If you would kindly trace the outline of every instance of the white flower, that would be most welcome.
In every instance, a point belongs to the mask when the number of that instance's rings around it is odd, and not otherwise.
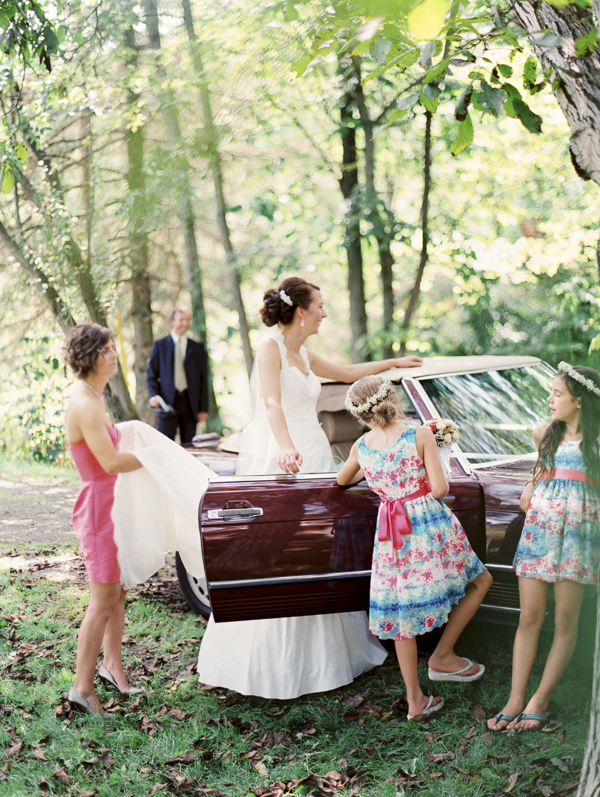
[[[446,444],[450,444],[452,441],[452,435],[448,433],[447,432],[444,436],[444,440]]]

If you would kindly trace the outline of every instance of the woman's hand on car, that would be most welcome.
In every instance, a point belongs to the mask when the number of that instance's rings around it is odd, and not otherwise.
[[[292,446],[282,450],[278,458],[278,465],[285,473],[298,473],[302,464],[302,455]]]

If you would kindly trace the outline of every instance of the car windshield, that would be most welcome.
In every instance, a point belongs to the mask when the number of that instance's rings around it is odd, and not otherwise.
[[[420,381],[440,417],[451,418],[459,424],[460,432],[459,446],[470,462],[474,464],[521,455],[535,453],[532,432],[533,427],[542,422],[550,420],[547,399],[551,389],[553,371],[543,363],[515,368],[437,377]]]

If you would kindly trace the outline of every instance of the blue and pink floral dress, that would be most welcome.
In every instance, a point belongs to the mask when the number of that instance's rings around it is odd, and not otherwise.
[[[584,584],[594,584],[597,580],[600,557],[600,495],[585,482],[569,478],[553,478],[538,482],[533,492],[514,562],[517,575],[549,582],[569,580]],[[587,470],[578,441],[562,441],[555,455],[555,469],[566,469],[585,473]]]
[[[485,568],[473,551],[459,522],[443,502],[430,493],[406,502],[404,506],[412,527],[412,534],[402,534],[401,547],[395,549],[392,541],[375,538],[371,584],[369,622],[370,630],[381,639],[404,640],[423,634],[445,623],[453,606],[464,596],[466,585],[485,573]],[[415,445],[416,431],[415,427],[406,427],[397,441],[389,448],[378,450],[369,449],[361,437],[358,446],[358,460],[370,488],[384,500],[404,497],[429,487],[426,471]]]

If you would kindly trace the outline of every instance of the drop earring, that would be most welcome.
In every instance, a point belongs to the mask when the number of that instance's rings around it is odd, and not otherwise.
[[[303,327],[304,327],[305,323],[304,318],[302,318],[301,321],[300,326]]]

